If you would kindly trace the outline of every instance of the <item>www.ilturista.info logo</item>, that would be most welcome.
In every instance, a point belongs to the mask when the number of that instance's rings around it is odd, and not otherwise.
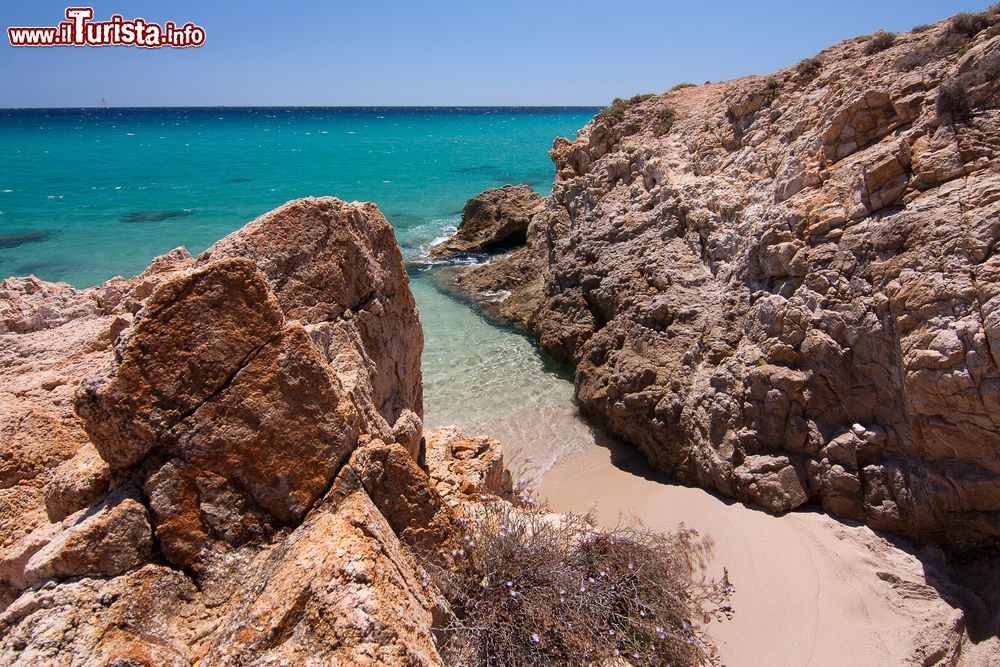
[[[180,27],[170,20],[161,26],[141,18],[126,20],[120,15],[114,15],[107,21],[92,21],[94,13],[91,7],[72,7],[65,10],[66,20],[53,27],[11,27],[7,29],[10,45],[17,47],[62,46],[135,46],[145,48],[173,47],[177,48],[201,46],[205,42],[206,34],[205,29],[189,22]]]

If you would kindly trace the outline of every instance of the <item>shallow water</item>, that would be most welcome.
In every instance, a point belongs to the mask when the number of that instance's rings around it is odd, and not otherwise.
[[[579,453],[594,442],[593,431],[580,419],[574,403],[572,379],[567,370],[556,365],[541,354],[533,341],[521,332],[492,322],[467,303],[438,291],[430,281],[417,277],[412,283],[424,326],[425,419],[428,426],[455,424],[468,434],[487,434],[501,441],[513,469],[534,483],[559,460]]]
[[[432,242],[453,231],[466,199],[480,191],[510,182],[527,183],[544,194],[551,186],[555,169],[546,154],[556,136],[571,136],[591,118],[595,109],[224,109],[0,110],[0,261],[0,277],[30,274],[83,286],[142,271],[153,257],[183,244],[194,254],[249,220],[295,197],[326,194],[376,202],[392,223],[407,261],[416,262]],[[410,276],[425,330],[424,366],[427,425],[456,424],[469,433],[488,433],[502,440],[519,466],[535,474],[548,468],[557,457],[583,446],[591,432],[576,416],[569,377],[542,358],[533,343],[515,331],[488,321],[467,305],[438,291],[430,271],[413,269]]]

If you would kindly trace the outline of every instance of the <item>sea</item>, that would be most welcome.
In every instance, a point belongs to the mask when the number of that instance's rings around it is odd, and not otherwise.
[[[0,109],[0,277],[30,275],[83,287],[143,271],[152,258],[183,245],[194,255],[264,212],[298,197],[332,195],[345,200],[374,201],[391,222],[407,263],[424,330],[425,423],[429,426],[455,425],[470,435],[481,433],[500,438],[521,474],[534,477],[593,437],[576,413],[570,374],[540,353],[533,341],[517,329],[486,318],[467,302],[438,288],[434,273],[445,268],[426,261],[426,248],[454,231],[467,198],[489,188],[521,182],[546,195],[551,189],[555,169],[547,154],[555,137],[572,137],[599,109],[509,107],[497,108],[223,108]]]

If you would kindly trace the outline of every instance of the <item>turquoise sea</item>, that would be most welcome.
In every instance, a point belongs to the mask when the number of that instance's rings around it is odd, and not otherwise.
[[[411,278],[425,331],[424,367],[426,420],[430,425],[450,424],[500,437],[510,448],[550,460],[533,461],[531,467],[544,468],[585,434],[572,405],[572,386],[564,372],[547,362],[525,336],[483,318],[467,305],[436,290],[431,269],[421,268],[419,260],[431,241],[453,231],[465,201],[479,191],[509,183],[526,183],[547,195],[555,173],[547,152],[556,136],[572,137],[598,110],[589,108],[171,108],[147,109],[0,110],[0,277],[29,274],[82,287],[141,272],[152,258],[182,244],[194,254],[259,215],[291,199],[315,194],[376,202],[392,224],[407,260],[415,263]]]

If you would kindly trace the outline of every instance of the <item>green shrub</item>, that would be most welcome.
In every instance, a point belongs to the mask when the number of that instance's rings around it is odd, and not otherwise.
[[[670,88],[671,92],[679,90],[686,88],[697,87],[697,84],[689,82],[682,82],[677,84]]]
[[[770,78],[767,82],[767,87],[766,94],[769,100],[775,100],[780,94],[782,86],[781,82],[775,78]]]
[[[720,581],[702,578],[711,546],[687,528],[665,535],[643,530],[621,529],[606,531],[594,527],[587,516],[554,517],[543,508],[516,508],[504,502],[486,503],[480,516],[466,522],[464,565],[456,572],[435,569],[433,564],[425,565],[449,600],[453,615],[444,627],[435,628],[442,640],[441,653],[448,665],[501,665],[511,667],[534,665],[610,665],[620,655],[632,665],[691,665],[708,663],[715,655],[714,648],[699,626],[705,621],[732,617],[728,602],[732,589],[725,574]]]
[[[655,97],[655,94],[638,94],[628,99],[615,98],[611,104],[603,110],[597,114],[597,118],[605,121],[609,126],[613,126],[623,119],[626,109],[632,105],[636,104]]]
[[[990,38],[996,37],[996,36],[1000,35],[1000,22],[999,24],[994,25],[987,30],[987,33]]]
[[[822,62],[818,57],[813,57],[802,60],[797,66],[797,71],[803,78],[810,79],[814,78],[819,72],[822,66]]]
[[[963,12],[952,17],[951,22],[951,28],[955,31],[971,38],[990,25],[989,17],[985,12],[976,14],[967,12]]]
[[[863,50],[865,54],[870,55],[885,50],[893,45],[897,37],[895,33],[881,30],[870,37],[866,42]]]
[[[667,106],[658,112],[657,119],[657,123],[654,127],[654,135],[658,137],[666,135],[671,129],[675,121],[675,112]]]

